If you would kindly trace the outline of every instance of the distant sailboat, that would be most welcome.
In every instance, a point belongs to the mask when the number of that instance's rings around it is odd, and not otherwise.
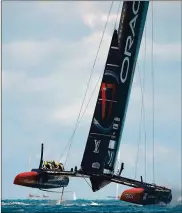
[[[31,198],[39,198],[40,196],[39,195],[35,195],[31,193],[29,193],[28,197]]]
[[[76,198],[76,194],[77,193],[73,192],[73,200],[74,200],[78,199]]]
[[[44,195],[43,193],[43,198],[49,198],[49,196],[48,195]]]

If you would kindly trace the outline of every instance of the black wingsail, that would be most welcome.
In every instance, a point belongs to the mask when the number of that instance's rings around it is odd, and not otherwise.
[[[144,27],[149,2],[136,2],[138,1],[130,2],[123,2],[123,7],[118,31],[114,30],[108,55],[97,101],[90,129],[88,138],[83,157],[81,165],[82,170],[87,174],[94,175],[90,178],[93,191],[97,191],[110,182],[105,180],[100,175],[104,173],[113,174],[118,150],[120,145],[120,139],[122,134],[129,97],[136,63]]]

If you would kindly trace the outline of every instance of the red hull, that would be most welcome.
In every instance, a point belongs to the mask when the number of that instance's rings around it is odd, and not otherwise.
[[[69,178],[65,176],[61,176],[56,174],[48,174],[47,172],[40,170],[37,169],[37,170],[29,172],[24,172],[17,175],[14,180],[14,184],[17,185],[25,186],[26,187],[46,189],[56,188],[65,187],[67,186],[69,182]]]
[[[14,184],[16,185],[29,186],[31,187],[32,185],[37,183],[39,179],[39,174],[36,172],[34,172],[30,171],[32,172],[27,172],[21,173],[16,176],[14,180]]]
[[[135,203],[139,203],[142,198],[142,197],[144,193],[144,189],[142,188],[132,188],[127,190],[126,190],[121,194],[120,199],[121,200],[128,202]]]
[[[132,203],[143,205],[149,205],[158,204],[161,202],[167,204],[171,202],[172,198],[172,195],[170,190],[169,192],[163,191],[158,191],[154,189],[136,188],[130,188],[132,189],[128,189],[123,192],[120,197],[120,200]]]

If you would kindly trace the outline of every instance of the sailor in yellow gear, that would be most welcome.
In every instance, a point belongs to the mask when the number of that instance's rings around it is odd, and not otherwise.
[[[55,168],[58,169],[59,169],[59,162],[55,162]]]
[[[58,163],[58,169],[61,169],[59,170],[64,171],[64,167],[62,163]]]
[[[58,169],[62,171],[64,171],[64,167],[62,163],[58,162],[56,162],[53,160],[49,161],[44,161],[43,166],[43,168],[48,169]]]
[[[50,165],[48,161],[44,161],[44,166],[46,169],[50,169]]]
[[[56,164],[54,160],[53,160],[51,164],[52,164],[52,168],[56,169],[54,168],[56,168]]]

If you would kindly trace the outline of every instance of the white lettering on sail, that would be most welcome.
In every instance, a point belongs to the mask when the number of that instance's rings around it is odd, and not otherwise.
[[[112,166],[114,158],[114,152],[109,150],[108,150],[108,160],[107,164],[110,168]]]
[[[140,4],[140,1],[134,1],[133,3],[132,10],[133,8],[133,13],[136,15],[138,13]],[[138,6],[136,10],[135,9],[135,5],[138,4]]]
[[[129,24],[132,32],[133,38],[135,35],[135,31],[134,31],[136,23],[136,20],[138,16],[137,14],[130,22],[130,24]]]
[[[138,15],[138,12],[140,7],[140,3],[139,1],[135,1],[133,2],[132,11],[135,16],[132,19],[129,24],[131,31],[132,35],[129,35],[126,40],[124,52],[125,57],[124,58],[121,67],[120,79],[122,83],[125,83],[127,79],[128,75],[128,71],[130,66],[131,48],[133,44],[135,36],[135,28]]]
[[[116,145],[116,141],[112,140],[111,141],[110,139],[108,148],[111,149],[115,149]]]
[[[114,122],[113,126],[113,129],[118,129],[119,128],[119,124],[115,124]]]
[[[129,43],[129,48],[128,49],[130,49],[133,43],[131,36],[128,36],[126,41],[125,50],[125,55],[130,56],[131,56],[131,54],[127,49],[128,45],[128,41]]]
[[[118,121],[119,123],[120,119],[119,117],[115,117],[114,120],[114,121]]]
[[[99,147],[101,140],[96,141],[98,140],[94,140],[95,142],[95,148],[93,152],[95,153],[99,153]]]
[[[121,78],[121,82],[124,83],[125,83],[125,82],[127,78],[129,66],[129,58],[127,57],[125,57],[122,64],[120,78]],[[123,70],[126,70],[124,69],[125,65],[124,67],[125,63],[126,62],[127,62],[126,67],[127,65],[125,76],[123,79]]]

